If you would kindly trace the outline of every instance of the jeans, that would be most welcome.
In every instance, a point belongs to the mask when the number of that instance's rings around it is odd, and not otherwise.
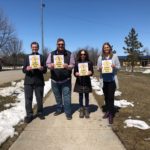
[[[89,93],[79,93],[79,101],[80,107],[83,107],[83,95],[85,95],[85,107],[87,107],[88,109],[89,105]]]
[[[109,113],[114,113],[114,96],[116,88],[116,85],[114,81],[112,82],[104,82],[103,90],[105,99],[105,103],[107,111],[111,112]]]
[[[24,86],[25,96],[25,105],[27,117],[31,117],[33,114],[32,106],[33,96],[33,91],[34,89],[35,93],[37,104],[37,112],[38,114],[42,114],[43,112],[43,98],[44,86],[38,86],[30,85],[26,85]]]
[[[57,106],[57,111],[62,111],[63,107],[63,102],[64,104],[64,110],[66,114],[67,115],[71,115],[71,80],[67,80],[67,81],[63,83],[59,83],[52,81],[52,90],[54,94],[56,100]]]

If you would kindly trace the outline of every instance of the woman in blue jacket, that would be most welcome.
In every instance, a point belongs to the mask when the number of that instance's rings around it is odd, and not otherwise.
[[[112,49],[111,45],[107,42],[108,43],[104,43],[102,47],[102,55],[98,58],[98,62],[97,66],[99,71],[101,72],[101,76],[103,79],[103,90],[105,101],[106,108],[107,110],[103,118],[108,118],[109,122],[109,124],[111,124],[113,123],[114,109],[114,94],[116,89],[115,78],[115,73],[120,67],[120,63],[117,55],[112,53]]]

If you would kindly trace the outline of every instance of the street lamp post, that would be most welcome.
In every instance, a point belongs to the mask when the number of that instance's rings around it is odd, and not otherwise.
[[[44,55],[44,35],[43,22],[43,8],[45,7],[45,3],[44,5],[43,0],[41,0],[41,38],[42,46],[41,50]]]

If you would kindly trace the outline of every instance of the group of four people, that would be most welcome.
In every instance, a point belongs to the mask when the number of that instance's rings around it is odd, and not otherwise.
[[[65,49],[65,43],[64,39],[60,38],[57,41],[57,49],[49,54],[47,60],[45,61],[43,56],[38,53],[39,48],[39,44],[36,42],[32,42],[31,45],[32,53],[26,56],[23,67],[23,71],[25,74],[24,88],[25,94],[25,103],[26,113],[25,122],[28,123],[32,122],[33,116],[32,104],[33,96],[33,92],[34,90],[37,102],[37,116],[41,119],[45,119],[43,112],[43,99],[44,83],[44,79],[43,74],[47,72],[47,68],[50,69],[51,75],[51,82],[52,90],[54,94],[56,100],[57,106],[54,116],[56,116],[64,112],[65,112],[67,120],[72,120],[71,99],[71,91],[72,87],[71,82],[72,69],[74,69],[74,75],[76,78],[76,80],[74,88],[74,92],[79,93],[79,102],[80,108],[79,112],[79,117],[82,118],[84,117],[89,118],[89,93],[92,92],[91,80],[90,76],[92,76],[94,72],[93,69],[93,65],[89,58],[88,52],[84,49],[79,51],[75,60],[73,53]],[[115,75],[117,71],[120,68],[120,64],[117,55],[112,53],[112,49],[110,43],[104,43],[102,49],[102,55],[99,56],[97,66],[99,71],[102,72],[102,66],[103,68],[102,60],[112,60],[112,73],[104,73],[106,74],[101,73],[101,78],[103,78],[103,89],[105,100],[105,104],[107,108],[106,112],[103,118],[109,118],[109,123],[111,124],[113,123],[114,103],[114,93],[116,88],[115,79]],[[31,55],[39,55],[40,61],[40,66],[34,70],[30,65],[30,59],[29,61]],[[55,68],[54,57],[58,55],[62,55],[64,63],[62,68]],[[79,70],[79,63],[88,63],[88,71],[86,75],[81,76]],[[83,100],[85,96],[85,105],[84,107]]]

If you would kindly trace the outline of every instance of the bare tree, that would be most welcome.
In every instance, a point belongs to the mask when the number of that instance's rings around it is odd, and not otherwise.
[[[43,55],[45,59],[46,60],[50,51],[49,48],[45,47],[43,50]]]
[[[0,10],[0,52],[2,50],[7,43],[7,41],[8,43],[10,39],[11,40],[15,35],[15,31],[12,26],[9,22],[6,16],[4,16],[4,14],[2,10]]]
[[[87,48],[87,52],[88,50],[90,60],[92,61],[94,66],[97,65],[97,61],[99,53],[98,55],[98,49],[92,48],[88,47],[90,48]]]
[[[8,44],[6,44],[4,49],[2,49],[2,52],[5,57],[5,58],[9,59],[7,61],[10,63],[8,64],[12,64],[15,70],[17,63],[18,65],[18,56],[22,51],[22,41],[17,38],[11,38],[13,39],[9,40],[10,41],[6,43]]]
[[[84,48],[79,48],[75,51],[74,52],[75,58],[79,50],[83,49],[88,51],[89,57],[93,64],[94,65],[98,64],[97,63],[97,60],[100,53],[99,52],[97,48],[94,48],[87,46]]]

